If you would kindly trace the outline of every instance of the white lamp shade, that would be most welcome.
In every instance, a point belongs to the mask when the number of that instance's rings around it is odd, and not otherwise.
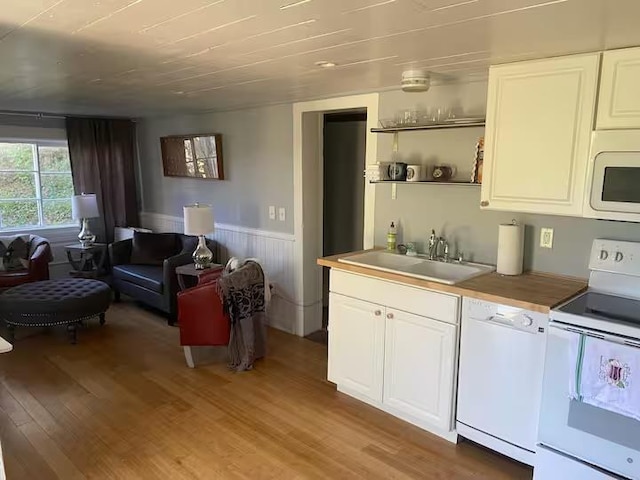
[[[80,195],[74,195],[72,198],[72,215],[73,219],[95,218],[100,216],[99,215],[97,199],[95,194],[84,194]]]
[[[206,235],[214,232],[214,223],[213,210],[211,205],[199,204],[194,204],[183,207],[184,217],[184,233],[187,235]]]

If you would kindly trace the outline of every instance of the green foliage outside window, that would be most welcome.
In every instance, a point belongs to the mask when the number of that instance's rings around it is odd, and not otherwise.
[[[68,225],[73,223],[71,212],[71,198],[74,193],[67,146],[6,143],[0,143],[0,229],[24,227],[60,225]]]

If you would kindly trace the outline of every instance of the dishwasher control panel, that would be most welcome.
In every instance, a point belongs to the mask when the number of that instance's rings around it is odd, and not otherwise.
[[[545,333],[548,325],[548,315],[542,313],[481,300],[465,297],[463,300],[463,320],[470,319],[498,324],[524,331],[532,333]]]

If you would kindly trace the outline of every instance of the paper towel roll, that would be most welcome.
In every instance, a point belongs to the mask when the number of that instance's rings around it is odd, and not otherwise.
[[[523,270],[524,231],[524,225],[514,224],[503,224],[499,225],[498,251],[497,256],[497,273],[505,275],[520,275]]]

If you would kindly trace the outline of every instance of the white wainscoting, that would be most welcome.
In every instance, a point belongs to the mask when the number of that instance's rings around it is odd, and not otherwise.
[[[294,235],[290,234],[216,223],[214,234],[209,236],[217,242],[216,259],[221,263],[225,263],[231,257],[259,259],[270,281],[275,287],[275,293],[269,311],[269,321],[272,326],[281,330],[299,335],[296,320],[299,308],[295,300],[294,277]],[[183,219],[179,217],[141,211],[140,215],[142,227],[151,229],[156,232],[183,232]]]

